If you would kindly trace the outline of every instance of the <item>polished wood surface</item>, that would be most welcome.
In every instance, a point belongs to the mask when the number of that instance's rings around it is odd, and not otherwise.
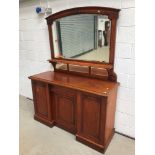
[[[62,87],[56,86],[51,86],[50,93],[54,99],[53,102],[55,105],[55,119],[57,123],[57,126],[59,126],[64,129],[73,133],[76,133],[76,114],[75,116],[76,108],[76,92],[74,90]]]
[[[53,119],[54,121],[53,112],[53,105],[51,103],[49,92],[49,85],[45,83],[37,81],[33,81],[32,79],[32,86],[33,94],[34,106],[35,112],[34,119],[38,120],[39,121],[44,123],[49,126],[53,126],[54,124]]]
[[[112,69],[113,67],[113,65],[109,63],[105,63],[94,61],[92,62],[91,60],[90,62],[82,60],[68,60],[64,59],[60,58],[62,59],[58,58],[54,58],[51,60],[47,60],[52,63],[53,62],[63,63],[67,64],[71,64],[83,66],[90,66],[95,67],[108,69]]]
[[[53,14],[46,18],[48,26],[51,52],[51,58],[49,61],[54,66],[54,71],[49,71],[34,75],[28,78],[31,79],[35,112],[34,119],[51,127],[55,125],[72,133],[76,135],[76,140],[77,140],[101,152],[105,152],[113,136],[114,132],[114,126],[116,103],[117,89],[119,84],[117,81],[117,77],[114,71],[115,42],[116,30],[116,21],[118,17],[119,9],[108,8],[102,7],[80,7],[66,10]],[[111,22],[112,29],[111,29],[110,52],[109,63],[100,62],[94,61],[88,61],[54,58],[54,53],[52,27],[51,27],[53,23],[56,19],[77,14],[92,14],[107,15]],[[60,62],[60,66],[58,66]]]
[[[56,20],[60,18],[61,18],[72,15],[81,14],[94,14],[109,15],[107,16],[111,19],[114,18],[118,18],[118,13],[120,10],[121,9],[109,8],[105,7],[93,6],[89,6],[85,7],[80,7],[68,9],[61,11],[51,15],[46,18],[47,22],[47,24],[51,24]]]
[[[78,106],[80,107],[78,113],[78,118],[80,123],[79,123],[77,135],[81,135],[83,137],[88,138],[88,139],[93,141],[97,143],[100,143],[100,141],[102,142],[104,137],[102,135],[104,132],[104,125],[105,119],[104,121],[105,115],[105,110],[106,102],[104,101],[102,101],[102,97],[100,96],[93,95],[91,94],[83,93],[82,95],[81,93],[79,104]]]
[[[92,93],[95,94],[104,96],[108,96],[113,89],[118,86],[119,83],[107,81],[103,81],[98,79],[92,79],[85,77],[77,76],[69,74],[57,72],[48,71],[48,72],[41,73],[33,76],[28,77],[33,80],[37,80],[52,84],[56,85],[63,86],[79,90]]]
[[[108,75],[108,71],[104,68],[99,68],[87,66],[74,65],[70,64],[68,66],[65,64],[56,64],[56,70],[54,71],[58,72],[62,72],[66,73],[68,67],[69,72],[67,72],[75,75],[80,75],[86,77],[100,79],[104,80],[108,80],[109,76]]]
[[[111,71],[109,72],[108,70],[108,76],[109,76],[106,80],[113,81],[117,81],[117,77],[113,70],[114,68],[115,49],[116,31],[116,27],[118,15],[120,10],[118,9],[102,7],[92,6],[88,6],[86,7],[80,7],[64,10],[51,15],[50,16],[46,18],[49,32],[49,38],[51,53],[51,58],[52,59],[48,60],[53,66],[55,71],[60,69],[56,69],[56,64],[59,63],[67,64],[67,70],[60,70],[60,71],[72,74],[72,73],[75,74],[79,75],[79,72],[73,72],[69,70],[69,64],[72,64],[84,66],[88,66],[89,68],[93,67],[100,68],[104,68]],[[77,15],[79,14],[90,14],[107,15],[108,17],[111,21],[111,29],[110,46],[109,51],[110,49],[109,56],[109,63],[102,62],[96,61],[91,61],[70,59],[62,58],[56,58],[54,54],[54,50],[52,29],[52,25],[54,21],[60,18],[61,18],[73,15]],[[99,78],[105,79],[104,76],[91,75],[90,72],[88,74],[90,77]],[[81,72],[81,76],[84,75],[85,77],[85,73]],[[88,70],[90,71],[92,69]]]
[[[99,151],[103,152],[105,151],[113,136],[114,130],[114,120],[116,104],[116,100],[117,88],[119,84],[115,82],[105,81],[78,76],[62,73],[49,71],[28,77],[32,80],[33,96],[34,101],[35,113],[34,118],[39,121],[51,127],[55,125],[72,133],[76,135],[76,140],[77,140]]]

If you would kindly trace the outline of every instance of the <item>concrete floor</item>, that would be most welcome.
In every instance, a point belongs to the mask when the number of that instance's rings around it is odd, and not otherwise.
[[[20,96],[20,155],[102,155],[102,153],[100,153],[90,148],[85,145],[80,143],[75,140],[75,136],[61,129],[56,127],[50,128],[34,120],[33,117],[34,112],[33,105],[33,101],[29,100],[22,96]],[[135,147],[135,141],[125,137],[118,134],[115,134],[112,141],[109,146],[106,152],[105,151],[105,155],[134,155],[135,150],[134,145]]]
[[[86,60],[91,61],[89,60],[99,61],[103,62],[104,61],[108,63],[109,61],[109,47],[108,46],[106,47],[105,48],[104,46],[100,48],[99,46],[97,49],[82,55],[75,58],[74,59]]]

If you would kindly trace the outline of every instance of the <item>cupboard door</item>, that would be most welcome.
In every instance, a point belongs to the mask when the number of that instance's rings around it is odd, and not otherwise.
[[[55,115],[56,119],[56,124],[60,127],[69,131],[73,133],[75,133],[76,129],[76,100],[75,93],[68,89],[62,88],[60,88],[60,91],[57,87],[54,92],[55,101],[56,113]]]
[[[86,139],[93,141],[97,143],[103,143],[104,137],[104,131],[105,113],[105,104],[102,103],[102,97],[94,95],[84,93],[80,95],[80,101],[79,99],[77,106],[78,104],[78,118],[77,122],[78,128],[77,135],[81,135],[80,136],[85,138]]]
[[[46,85],[45,83],[37,82],[33,82],[33,88],[34,98],[35,114],[39,116],[44,118],[48,118],[48,109],[47,98],[46,89]]]

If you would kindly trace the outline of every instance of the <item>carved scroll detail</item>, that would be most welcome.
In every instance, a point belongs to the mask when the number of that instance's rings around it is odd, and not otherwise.
[[[115,72],[114,73],[113,69],[107,69],[108,75],[108,80],[110,81],[117,82],[117,76]]]

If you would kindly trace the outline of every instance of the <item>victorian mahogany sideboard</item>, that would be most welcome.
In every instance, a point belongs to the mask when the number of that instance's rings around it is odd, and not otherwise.
[[[77,140],[101,152],[105,151],[113,136],[114,132],[114,126],[116,102],[117,90],[118,87],[117,76],[114,71],[115,46],[116,30],[117,19],[120,10],[118,9],[93,6],[81,7],[64,10],[51,15],[46,18],[48,27],[51,53],[51,58],[49,61],[52,65],[55,71],[50,71],[31,76],[30,77],[32,84],[33,96],[35,113],[34,118],[39,121],[51,127],[53,126],[57,126],[66,130],[76,135],[76,140]],[[97,33],[95,25],[97,26],[97,19],[101,17],[109,23],[110,34],[109,47],[104,47],[102,52],[104,53],[106,48],[108,50],[109,60],[105,60],[103,55],[102,60],[98,59],[98,54],[94,55],[90,60],[77,59],[63,55],[63,50],[59,47],[62,47],[61,36],[57,36],[58,32],[60,32],[60,21],[64,18],[72,17],[78,15],[78,18],[73,18],[80,20],[85,21],[85,15],[93,20],[93,32],[91,36],[95,36],[93,39],[97,38]],[[83,45],[82,50],[84,53],[90,51],[84,41],[81,39],[79,45]],[[69,42],[77,37],[70,35],[66,35],[66,38]],[[74,50],[76,51],[72,46],[68,46],[68,42],[64,44],[71,48],[67,49],[75,54]],[[80,36],[87,36],[87,34],[83,34],[84,31],[77,31],[76,34],[80,34]],[[91,47],[96,50],[95,44],[98,42],[94,41]],[[82,28],[87,28],[87,25]],[[69,26],[73,24],[72,21]]]
[[[81,76],[58,72],[49,71],[42,73],[29,77],[32,82],[33,95],[35,112],[34,118],[39,121],[51,127],[55,125],[68,131],[76,135],[76,140],[77,140],[99,151],[104,152],[106,148],[110,142],[114,133],[114,121],[115,117],[116,97],[117,92],[118,84],[117,82],[105,81],[99,79],[95,79]]]

